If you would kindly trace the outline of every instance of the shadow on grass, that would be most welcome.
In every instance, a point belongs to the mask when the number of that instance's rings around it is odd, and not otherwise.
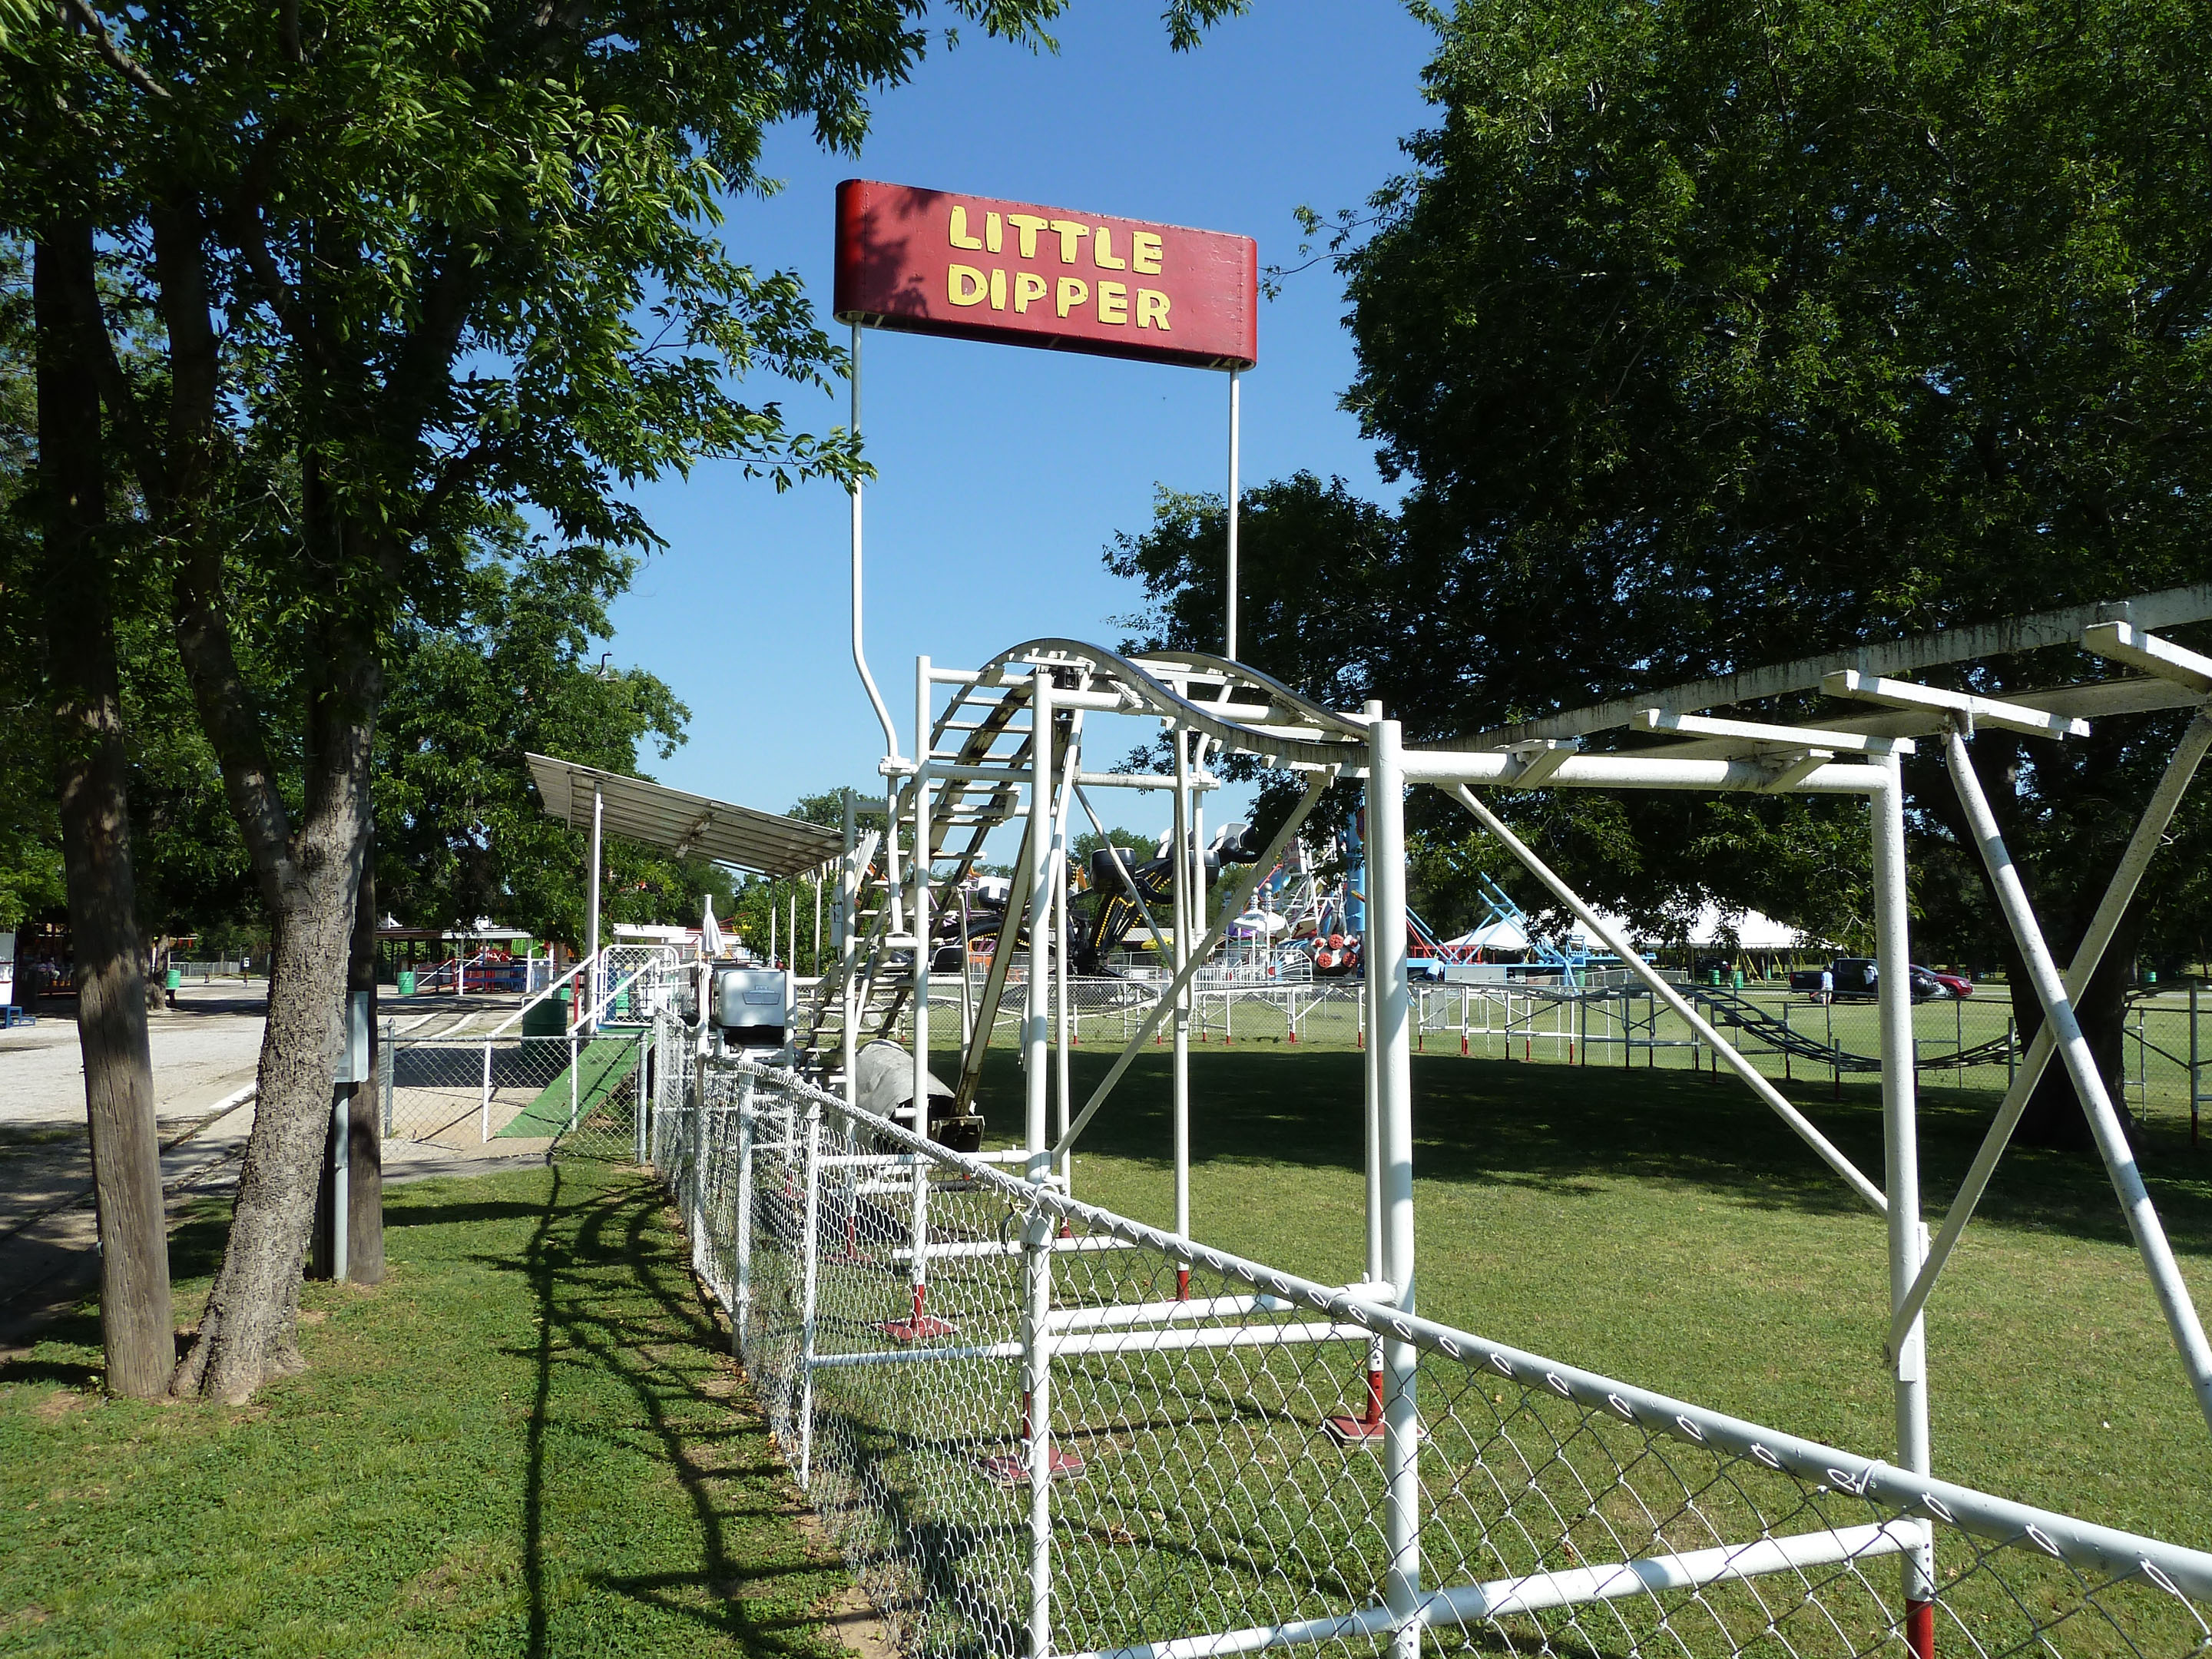
[[[1801,1140],[1732,1076],[1431,1056],[1413,1058],[1416,1176],[1427,1180],[1523,1186],[1573,1199],[1624,1178],[1694,1185],[1745,1205],[1817,1213],[1865,1213],[1861,1204]],[[1280,1163],[1357,1172],[1362,1161],[1362,1055],[1259,1048],[1193,1053],[1193,1161]],[[1978,1214],[1981,1222],[2125,1244],[2130,1236],[2102,1164],[2096,1158],[2014,1146],[2007,1154]],[[1164,1165],[1170,1140],[1170,1058],[1164,1051],[1141,1053],[1083,1139],[1085,1152]],[[2154,1126],[2144,1133],[2137,1155],[2176,1249],[2212,1255],[2212,1154],[2192,1152],[2184,1137]],[[1929,1089],[1919,1103],[1923,1188],[1929,1209],[1940,1214],[1967,1169],[1993,1113],[1996,1097]],[[1856,1165],[1879,1182],[1883,1166],[1881,1107],[1876,1085],[1849,1083],[1837,1101],[1825,1083],[1784,1091]],[[1019,1138],[1023,1106],[1021,1072],[1011,1050],[988,1052],[978,1101],[994,1136]],[[1103,1077],[1114,1054],[1097,1048],[1071,1054],[1073,1092],[1080,1103]]]
[[[524,1556],[532,1659],[555,1651],[550,1613],[548,1436],[562,1408],[562,1367],[589,1367],[627,1392],[632,1411],[594,1413],[603,1425],[560,1421],[560,1434],[635,1453],[641,1428],[651,1455],[674,1473],[690,1507],[698,1543],[697,1561],[647,1574],[590,1573],[605,1589],[695,1623],[747,1653],[816,1658],[836,1650],[820,1632],[820,1604],[842,1583],[841,1566],[811,1559],[796,1530],[766,1432],[720,1356],[727,1340],[701,1302],[684,1264],[681,1239],[663,1223],[661,1195],[647,1177],[626,1172],[585,1181],[557,1164],[523,1259],[478,1258],[487,1267],[527,1274],[539,1313],[532,1408],[527,1426]]]

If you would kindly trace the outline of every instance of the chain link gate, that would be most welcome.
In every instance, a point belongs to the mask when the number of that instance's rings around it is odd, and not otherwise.
[[[1859,1655],[1902,1650],[1908,1638],[1896,1557],[1931,1546],[1937,1652],[2183,1655],[2212,1647],[2212,1556],[2037,1510],[1769,1430],[1390,1309],[1370,1286],[1325,1286],[1175,1237],[1027,1182],[1014,1153],[960,1156],[771,1068],[697,1060],[671,1019],[658,1034],[650,1152],[685,1217],[696,1269],[727,1311],[771,1426],[815,1507],[906,1652],[1103,1654],[1176,1659],[1301,1645],[1345,1655],[1468,1650],[1603,1655]],[[1409,1376],[1395,1432],[1371,1407],[1369,1375],[1387,1361]],[[926,1321],[907,1302],[917,1239],[932,1291]]]

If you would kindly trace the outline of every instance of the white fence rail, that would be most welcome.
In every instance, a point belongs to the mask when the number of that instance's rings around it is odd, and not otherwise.
[[[1387,1285],[1320,1285],[1073,1200],[989,1158],[962,1157],[769,1068],[696,1062],[676,1021],[663,1019],[655,1037],[649,1151],[684,1214],[697,1271],[725,1306],[778,1440],[830,1530],[908,1653],[1188,1658],[1290,1647],[1412,1657],[1424,1648],[1599,1655],[2187,1654],[2212,1644],[2212,1556],[2026,1507],[1795,1437],[1395,1310]],[[1933,1607],[1907,1611],[1897,1558],[1933,1546]]]

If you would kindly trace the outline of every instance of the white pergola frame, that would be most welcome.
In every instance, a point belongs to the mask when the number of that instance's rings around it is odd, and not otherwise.
[[[853,1100],[855,1027],[870,977],[911,951],[915,1121],[927,1133],[931,919],[936,894],[966,877],[993,828],[1019,822],[1024,833],[1003,931],[970,1031],[959,1092],[963,1107],[973,1093],[1024,921],[1023,1166],[1030,1180],[1066,1190],[1072,1150],[1155,1030],[1172,1021],[1174,1238],[1191,1242],[1188,1026],[1192,980],[1330,781],[1357,777],[1366,784],[1369,882],[1365,1298],[1416,1314],[1404,792],[1427,784],[1449,795],[1632,970],[1887,1224],[1897,1465],[1917,1475],[1931,1474],[1924,1335],[1925,1304],[2051,1057],[2058,1055],[2075,1085],[2200,1409],[2212,1425],[2212,1351],[2073,1012],[2212,740],[2212,662],[2148,631],[2212,618],[2212,587],[2196,587],[1939,634],[1687,686],[1482,734],[1462,744],[1410,748],[1377,703],[1357,714],[1329,712],[1247,666],[1200,653],[1120,654],[1066,639],[1034,639],[971,671],[917,661],[913,758],[902,756],[886,713],[887,817],[912,836],[907,871],[897,870],[899,837],[847,835],[834,923],[842,969],[845,1099]],[[1496,788],[1675,790],[1847,795],[1869,802],[1875,883],[1885,1164],[1879,1183],[1860,1170],[1508,826],[1477,792]],[[1938,738],[2045,1018],[1933,1244],[1921,1219],[1901,757],[1917,737]],[[2088,715],[2197,708],[2072,963],[2059,974],[1984,798],[1970,752],[1978,724],[2061,741],[2087,733]],[[1073,807],[1097,823],[1085,790],[1113,787],[1174,791],[1173,977],[1086,1101],[1071,1097],[1067,1062],[1066,836]],[[1209,926],[1197,851],[1206,759],[1226,752],[1306,775],[1305,795]],[[1390,1605],[1408,1619],[1420,1602],[1416,1349],[1383,1339],[1370,1356],[1389,1490]],[[1902,679],[1905,672],[2070,642],[2142,672],[1998,701]],[[1082,764],[1083,720],[1091,713],[1158,719],[1176,757],[1171,776],[1090,772]],[[1805,726],[1706,716],[1702,710],[1816,690],[1871,709]],[[1936,1579],[1929,1533],[1900,1551],[1911,1645],[1929,1652]],[[929,1239],[927,1182],[918,1162],[913,1177],[913,1317],[921,1333]],[[1580,740],[1614,728],[1680,741],[1625,752],[1589,752]],[[878,845],[887,846],[883,902],[864,929],[860,902]],[[1033,1535],[1049,1537],[1050,1465],[1031,1484]]]

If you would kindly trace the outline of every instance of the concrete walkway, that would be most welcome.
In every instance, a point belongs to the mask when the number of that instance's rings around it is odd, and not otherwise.
[[[98,1283],[98,1247],[81,1055],[72,1008],[58,1015],[42,1011],[38,1025],[0,1032],[0,1354],[18,1348],[47,1320],[80,1303]],[[178,1006],[149,1017],[165,1194],[172,1219],[193,1200],[233,1192],[254,1119],[252,1090],[263,1035],[266,1001],[261,989],[218,985],[180,989]],[[546,1157],[550,1141],[516,1138],[466,1152],[412,1142],[390,1142],[383,1148],[386,1182],[484,1173]],[[388,1002],[380,1012],[404,1028],[418,1021],[435,1029],[507,1009],[482,1000],[441,998],[435,1007]]]

